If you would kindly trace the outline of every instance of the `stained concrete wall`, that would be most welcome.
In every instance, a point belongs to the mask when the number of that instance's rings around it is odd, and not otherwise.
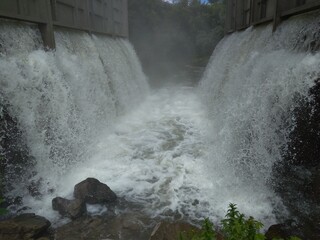
[[[54,27],[57,26],[97,33],[106,34],[113,36],[124,37],[128,37],[128,17],[127,0],[0,0],[0,18],[7,18],[35,23],[39,25],[45,45],[51,48],[55,48],[54,35]]]
[[[226,28],[226,33],[228,33],[239,30],[244,29],[250,26],[268,22],[273,21],[275,29],[280,22],[284,19],[290,16],[295,15],[314,10],[320,8],[320,0],[227,0],[227,9]]]

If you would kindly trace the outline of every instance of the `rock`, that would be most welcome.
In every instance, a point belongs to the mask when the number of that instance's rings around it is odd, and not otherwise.
[[[99,239],[122,240],[136,240],[147,239],[150,235],[152,229],[147,227],[151,224],[152,220],[138,213],[126,213],[114,217],[106,216],[88,216],[79,218],[67,224],[56,229],[55,236],[55,240],[95,240]]]
[[[86,217],[82,217],[75,220],[69,223],[57,228],[55,232],[55,239],[58,240],[66,240],[64,239],[72,240],[93,239],[91,240],[98,239],[102,239],[107,238],[109,237],[106,225],[104,225],[102,219],[99,217],[92,217],[88,216]]]
[[[293,222],[291,221],[289,221],[286,223],[277,224],[270,226],[265,235],[267,240],[278,239],[288,239],[293,236],[297,236],[301,238],[302,237],[301,228],[301,227],[297,225]]]
[[[28,190],[30,195],[35,198],[41,197],[42,195],[40,191],[39,190],[41,187],[43,180],[42,178],[41,178],[36,181],[33,180],[27,187]]]
[[[181,233],[182,234],[186,234],[186,236],[192,235],[200,231],[200,229],[188,223],[179,222],[175,223],[163,222],[161,222],[157,224],[152,233],[149,240],[175,240],[179,239]]]
[[[25,176],[31,167],[36,163],[34,158],[31,155],[25,140],[23,132],[17,119],[10,111],[10,106],[9,102],[3,95],[0,90],[0,144],[1,155],[0,168],[1,182],[0,195],[2,199],[6,192],[13,191],[17,186],[22,187],[20,185],[28,182]]]
[[[290,213],[291,217],[295,219],[300,223],[302,232],[305,237],[302,239],[314,239],[313,236],[316,232],[318,235],[315,239],[319,239],[320,232],[320,228],[318,219],[320,215],[320,160],[320,150],[319,146],[320,138],[320,76],[314,75],[315,85],[309,91],[309,96],[299,95],[295,96],[296,107],[291,112],[294,123],[294,127],[289,135],[287,148],[283,155],[283,161],[275,163],[273,170],[273,178],[271,181],[275,190],[282,199],[283,203]]]
[[[82,200],[87,203],[92,204],[114,203],[117,199],[116,195],[107,185],[102,183],[96,179],[92,178],[88,178],[74,186],[74,197],[78,199]]]
[[[198,205],[200,203],[198,199],[195,199],[192,204],[194,206]]]
[[[320,202],[320,169],[316,169],[318,170],[313,174],[312,184],[311,185],[312,187],[313,199],[319,206]]]
[[[268,240],[270,239],[270,240],[274,238],[285,238],[289,236],[290,236],[287,229],[286,230],[285,224],[276,224],[271,226],[270,226],[265,235]]]
[[[51,224],[48,220],[43,217],[32,214],[23,214],[8,220],[0,222],[0,240],[29,240],[41,238],[42,236],[47,234],[48,229]]]
[[[70,217],[68,218],[75,219],[81,216],[86,213],[86,203],[79,199],[71,200],[70,200],[59,197],[57,197],[52,200],[52,208],[57,211],[63,216]]]
[[[110,221],[108,225],[112,236],[117,236],[117,234],[121,236],[121,239],[128,240],[135,240],[148,239],[153,228],[149,225],[154,225],[154,221],[147,217],[139,213],[135,212],[130,212],[132,213],[125,213],[121,215],[117,216]]]

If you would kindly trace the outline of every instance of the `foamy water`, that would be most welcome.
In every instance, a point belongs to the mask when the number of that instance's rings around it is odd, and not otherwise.
[[[90,35],[83,33],[60,31],[56,33],[57,48],[56,52],[46,52],[42,50],[40,34],[36,28],[2,23],[0,34],[1,47],[0,66],[0,94],[9,101],[10,114],[16,117],[25,137],[31,153],[36,158],[36,165],[31,169],[35,174],[26,173],[25,182],[17,185],[10,195],[16,196],[24,195],[23,205],[31,208],[27,211],[42,215],[56,223],[61,221],[59,215],[51,209],[51,199],[57,196],[72,198],[73,186],[88,177],[94,177],[107,184],[121,197],[140,206],[140,210],[150,216],[180,216],[189,220],[201,220],[208,216],[216,223],[225,216],[227,207],[230,202],[236,203],[241,211],[264,222],[266,226],[276,222],[276,215],[286,215],[286,210],[272,188],[272,168],[276,162],[282,161],[282,155],[295,122],[291,114],[297,105],[296,96],[308,99],[308,91],[319,74],[320,64],[320,55],[302,51],[296,47],[301,39],[301,32],[311,35],[314,17],[295,19],[284,24],[273,35],[271,26],[243,31],[227,36],[219,45],[213,55],[199,87],[173,86],[149,92],[148,84],[132,46],[125,40]],[[32,197],[26,189],[31,182],[41,179],[39,187],[42,196]],[[101,206],[90,206],[89,211],[97,213],[109,210]]]
[[[286,210],[273,190],[277,183],[273,176],[273,169],[276,163],[284,161],[283,157],[286,153],[287,145],[291,131],[295,128],[295,121],[294,110],[299,106],[301,98],[308,102],[309,96],[309,90],[320,76],[320,54],[308,51],[312,38],[319,29],[319,12],[296,17],[282,24],[273,34],[271,25],[249,29],[226,36],[224,40],[220,42],[211,58],[199,88],[199,92],[206,107],[212,124],[211,133],[210,155],[212,159],[208,166],[213,172],[217,167],[222,169],[220,173],[229,175],[220,183],[230,188],[230,196],[238,194],[234,201],[243,207],[245,213],[251,212],[255,216],[259,210],[265,211],[265,216],[271,216],[274,212],[279,216],[286,216]],[[256,210],[251,211],[250,206]]]
[[[26,200],[25,205],[32,206],[32,210],[54,221],[59,219],[58,215],[51,209],[51,201],[54,196],[60,196],[72,198],[73,186],[88,177],[94,177],[107,184],[121,197],[140,206],[140,210],[151,217],[179,215],[190,220],[202,220],[206,217],[210,217],[214,221],[218,221],[225,216],[227,206],[231,202],[236,202],[241,210],[260,219],[270,222],[274,220],[272,202],[270,198],[276,198],[270,192],[260,191],[245,186],[240,182],[235,181],[235,176],[230,174],[233,170],[221,166],[221,161],[208,153],[212,153],[209,131],[211,125],[206,113],[206,109],[200,100],[195,88],[189,87],[171,87],[152,92],[145,102],[131,113],[121,118],[114,128],[113,133],[104,135],[88,146],[85,155],[86,161],[75,166],[63,176],[50,176],[50,183],[54,183],[55,193],[46,195],[38,201],[33,198]]]

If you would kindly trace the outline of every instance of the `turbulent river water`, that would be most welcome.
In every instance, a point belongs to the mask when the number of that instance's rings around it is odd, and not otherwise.
[[[286,209],[273,189],[272,174],[274,164],[282,160],[282,153],[286,148],[289,134],[296,125],[292,112],[299,104],[298,98],[308,99],[310,89],[319,76],[320,62],[319,53],[311,53],[309,49],[313,31],[318,26],[315,20],[319,15],[306,16],[283,23],[273,35],[271,26],[248,30],[228,36],[219,44],[212,57],[199,87],[174,85],[155,90],[150,90],[137,57],[130,43],[125,40],[61,30],[56,32],[57,50],[47,52],[42,49],[40,34],[35,27],[1,22],[0,41],[0,96],[7,104],[2,103],[16,120],[35,162],[13,186],[7,196],[23,196],[23,206],[29,207],[25,211],[34,212],[56,222],[60,221],[58,214],[51,209],[51,199],[57,196],[72,198],[73,185],[88,177],[94,177],[107,184],[121,197],[140,206],[140,210],[151,216],[167,216],[178,215],[189,220],[200,220],[208,216],[215,222],[223,218],[230,202],[236,203],[241,211],[264,222],[266,226],[277,221],[275,216],[286,216]],[[39,193],[35,196],[26,189],[34,182]],[[109,210],[95,205],[90,211],[100,213]],[[11,174],[6,180],[15,179]]]
[[[162,216],[179,215],[193,220],[211,216],[213,220],[217,220],[224,216],[227,206],[229,202],[236,202],[242,211],[264,220],[273,220],[271,197],[275,198],[271,192],[267,192],[266,189],[256,190],[245,186],[234,180],[235,178],[220,160],[208,155],[210,147],[208,132],[210,125],[205,109],[199,98],[195,88],[184,86],[174,86],[151,92],[145,101],[137,108],[120,119],[110,134],[103,134],[88,146],[84,156],[85,161],[74,166],[63,176],[50,176],[50,183],[53,183],[57,193],[49,194],[38,200],[25,198],[25,203],[40,215],[48,216],[52,219],[58,218],[58,214],[51,210],[51,199],[58,194],[65,197],[72,197],[73,188],[75,184],[88,177],[94,177],[107,184],[120,196],[141,206],[141,210],[151,216]],[[103,211],[107,209],[92,208],[92,211]]]

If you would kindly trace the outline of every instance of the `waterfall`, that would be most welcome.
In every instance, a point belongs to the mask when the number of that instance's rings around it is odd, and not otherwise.
[[[211,58],[199,87],[199,91],[206,106],[211,122],[210,138],[211,152],[207,165],[212,177],[213,184],[221,184],[228,187],[225,191],[230,191],[229,200],[237,203],[244,212],[262,217],[258,212],[280,213],[283,217],[285,212],[280,199],[274,191],[275,183],[272,179],[275,164],[285,160],[284,156],[288,147],[290,133],[295,129],[296,121],[293,111],[300,105],[301,100],[310,101],[309,90],[320,76],[320,53],[314,50],[314,46],[316,34],[319,34],[319,12],[296,17],[282,23],[276,32],[272,33],[272,25],[250,28],[246,30],[228,35],[219,43]],[[217,191],[213,194],[222,194]]]
[[[57,30],[55,35],[57,46],[55,51],[45,51],[42,46],[41,36],[37,28],[32,25],[25,25],[2,21],[0,25],[0,91],[1,99],[6,101],[6,106],[11,116],[15,118],[29,149],[30,155],[35,158],[35,166],[30,170],[34,173],[26,173],[26,177],[35,181],[43,178],[48,183],[62,175],[71,167],[85,160],[84,153],[89,145],[100,135],[109,131],[119,117],[127,113],[144,99],[148,91],[148,84],[132,45],[127,40],[98,35],[90,35],[84,32]],[[24,194],[18,189],[18,195]]]
[[[287,209],[281,198],[275,190],[274,169],[278,163],[289,161],[287,155],[291,134],[297,127],[297,119],[295,114],[303,102],[312,102],[310,91],[320,77],[320,55],[317,43],[320,17],[319,11],[292,18],[282,23],[273,34],[271,25],[252,28],[226,36],[219,44],[214,52],[198,88],[176,86],[150,91],[138,59],[130,43],[126,40],[62,29],[55,31],[57,49],[53,51],[44,51],[38,29],[32,25],[22,25],[10,22],[0,22],[0,121],[9,114],[21,132],[17,136],[23,139],[32,158],[28,166],[20,169],[21,176],[18,180],[14,178],[8,196],[23,196],[22,206],[30,207],[30,211],[49,218],[54,224],[62,222],[59,214],[51,209],[51,200],[57,196],[72,198],[73,185],[88,177],[95,177],[110,186],[120,198],[132,203],[137,209],[151,217],[178,218],[197,221],[209,216],[216,224],[225,216],[227,207],[230,202],[237,204],[240,211],[263,222],[266,227],[277,222],[279,216],[287,217]],[[0,147],[0,153],[5,150]]]

